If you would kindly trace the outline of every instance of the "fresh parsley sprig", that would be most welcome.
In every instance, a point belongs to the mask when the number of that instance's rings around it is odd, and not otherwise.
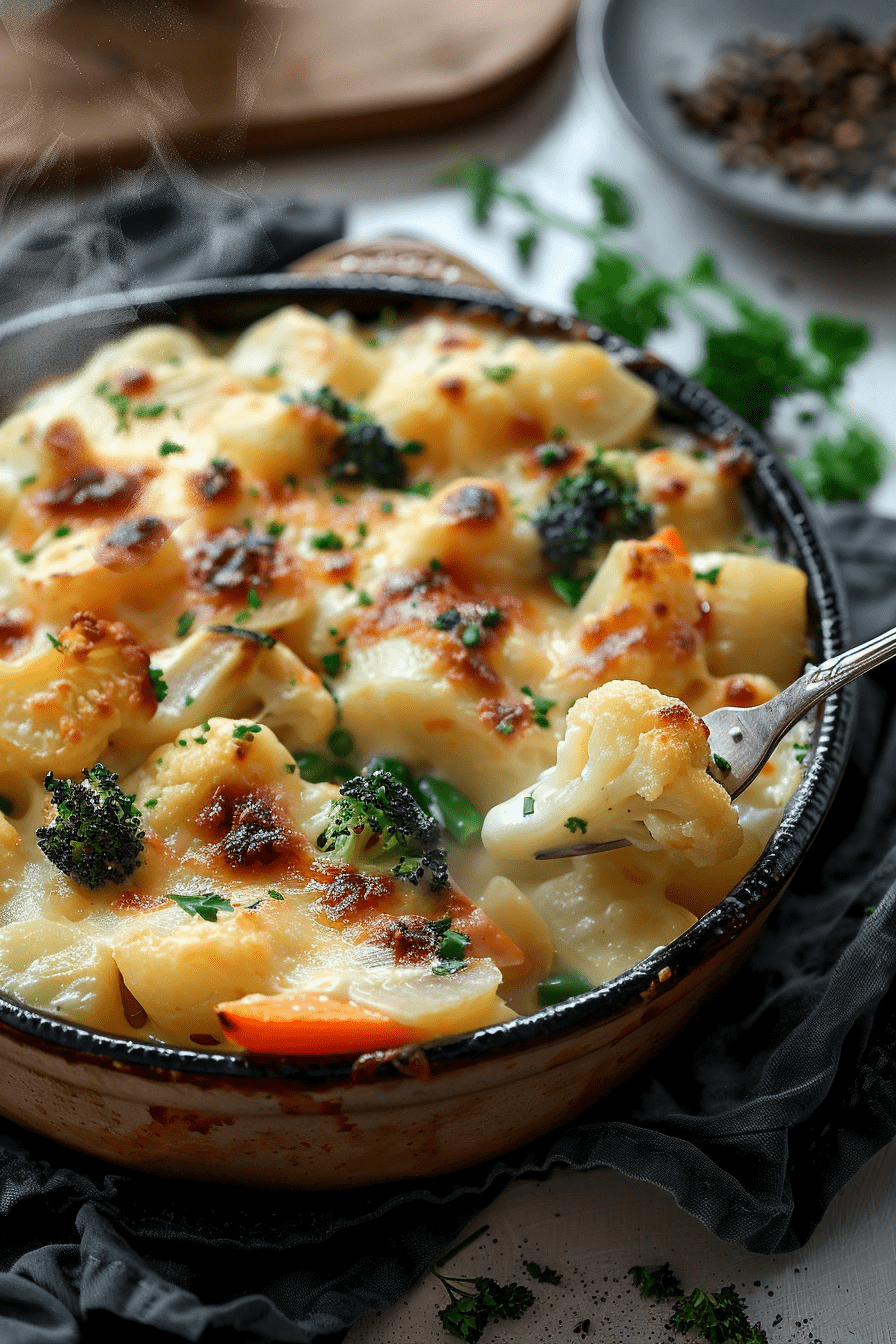
[[[636,207],[622,186],[598,174],[588,178],[595,204],[595,220],[586,223],[545,208],[531,193],[521,190],[491,163],[469,159],[452,170],[449,179],[468,188],[474,220],[483,227],[490,223],[495,206],[502,201],[519,212],[521,227],[512,239],[522,266],[530,264],[544,231],[555,228],[587,242],[591,252],[588,270],[573,287],[572,298],[578,315],[640,345],[684,316],[703,330],[703,354],[692,375],[756,427],[765,428],[788,409],[799,426],[790,442],[780,442],[809,494],[830,501],[865,499],[884,474],[892,452],[877,432],[846,406],[840,397],[848,372],[869,349],[873,337],[868,326],[831,313],[811,313],[798,336],[780,312],[760,306],[746,291],[725,278],[713,254],[701,251],[680,276],[663,275],[618,236],[635,223]]]
[[[536,1300],[531,1290],[516,1283],[502,1285],[492,1278],[484,1276],[458,1277],[444,1275],[439,1271],[455,1256],[487,1231],[487,1226],[483,1226],[432,1263],[431,1271],[447,1290],[451,1302],[437,1313],[447,1333],[470,1344],[477,1344],[487,1326],[495,1321],[520,1319]]]
[[[651,1269],[635,1265],[628,1270],[634,1284],[645,1298],[674,1302],[668,1328],[677,1333],[701,1338],[709,1344],[768,1344],[768,1336],[759,1324],[749,1322],[744,1301],[731,1285],[711,1293],[698,1287],[686,1296],[679,1280],[667,1264]]]

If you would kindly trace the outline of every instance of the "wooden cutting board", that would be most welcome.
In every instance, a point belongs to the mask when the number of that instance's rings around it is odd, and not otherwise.
[[[154,146],[163,159],[180,155],[192,162],[323,145],[339,141],[432,131],[490,112],[527,89],[568,29],[577,0],[326,0],[70,0],[24,22],[6,15],[6,31],[0,31],[0,170],[19,171],[31,183],[140,165]],[[41,7],[41,0],[29,0],[29,17]]]

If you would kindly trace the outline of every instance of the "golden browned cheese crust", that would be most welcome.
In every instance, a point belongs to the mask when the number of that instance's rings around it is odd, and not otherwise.
[[[358,1002],[423,1032],[470,1030],[536,1008],[536,984],[553,968],[577,968],[597,984],[679,933],[735,883],[763,848],[800,776],[793,738],[734,810],[707,787],[697,716],[722,703],[757,704],[797,673],[804,657],[805,575],[746,544],[737,481],[747,466],[735,453],[657,428],[654,392],[588,342],[535,344],[489,324],[442,317],[364,328],[288,306],[255,324],[223,353],[179,327],[146,327],[98,351],[81,371],[41,389],[0,427],[0,987],[27,1002],[103,1030],[208,1049],[223,1047],[214,1005],[308,988]],[[385,755],[461,791],[482,814],[531,788],[543,771],[570,769],[575,734],[599,719],[604,784],[617,767],[641,789],[637,823],[650,842],[637,851],[539,866],[524,851],[492,858],[480,844],[448,848],[453,884],[444,891],[329,860],[316,845],[341,779]],[[143,860],[125,882],[89,891],[49,863],[34,835],[54,818],[43,776],[76,778],[99,761],[116,773],[142,816]],[[552,580],[533,519],[559,481],[582,472],[596,451],[653,511],[653,533],[597,548],[580,603],[571,607]],[[395,479],[377,486],[341,458],[346,412],[399,448]],[[433,976],[442,920],[471,939],[464,974]],[[202,919],[171,897],[219,896],[217,916]],[[645,798],[653,785],[676,813],[672,822]]]

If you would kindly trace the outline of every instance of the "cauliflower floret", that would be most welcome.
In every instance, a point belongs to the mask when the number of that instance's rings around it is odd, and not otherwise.
[[[18,920],[0,930],[0,976],[4,989],[29,1004],[101,1030],[124,1034],[128,1031],[119,990],[118,969],[109,948],[75,927],[44,918]]]
[[[325,738],[337,722],[334,701],[317,676],[286,645],[245,628],[233,627],[218,632],[213,628],[198,631],[179,643],[155,655],[154,665],[162,671],[168,691],[152,722],[139,726],[132,739],[148,750],[149,744],[170,742],[180,733],[214,715],[226,718],[249,718],[274,730],[289,748],[312,746]]]
[[[732,539],[745,529],[746,522],[738,494],[739,472],[731,469],[726,459],[717,457],[697,458],[690,454],[662,448],[639,454],[634,464],[640,499],[653,507],[656,526],[675,525],[690,550],[726,549]]]
[[[469,477],[456,480],[395,525],[388,535],[384,551],[384,560],[389,569],[425,567],[434,558],[451,571],[507,580],[510,576],[523,579],[539,575],[542,567],[537,535],[528,520],[517,518],[505,485],[499,481],[485,477]]]
[[[124,624],[102,621],[87,612],[78,612],[58,636],[58,646],[30,660],[0,664],[0,770],[21,771],[39,779],[52,769],[57,775],[78,775],[83,766],[98,761],[110,740],[123,724],[149,720],[156,711],[156,697],[148,674],[149,657]]]
[[[407,327],[393,347],[400,355],[377,383],[367,403],[370,411],[398,437],[424,443],[427,462],[439,467],[451,464],[463,470],[482,468],[494,460],[495,453],[533,446],[548,436],[553,425],[561,423],[575,436],[610,447],[635,442],[651,420],[657,399],[650,386],[615,365],[601,348],[586,342],[571,342],[547,351],[528,341],[436,319]]]
[[[151,827],[175,853],[192,853],[202,865],[222,861],[226,871],[247,873],[274,862],[278,855],[303,857],[316,851],[312,840],[323,828],[334,788],[303,781],[290,754],[269,729],[250,722],[215,717],[179,737],[167,747],[157,748],[145,763],[121,785],[136,796],[136,804]]]
[[[488,812],[483,829],[483,844],[498,858],[522,858],[537,851],[566,844],[584,830],[589,842],[625,838],[643,850],[670,849],[698,866],[712,865],[733,856],[743,841],[737,813],[725,789],[705,772],[709,762],[708,729],[686,706],[636,682],[619,681],[603,686],[575,704],[568,715],[566,735],[558,746],[557,763],[530,788]],[[572,818],[580,823],[576,828],[568,824]]]
[[[579,971],[595,984],[602,984],[684,933],[695,921],[695,916],[667,898],[663,892],[664,855],[645,855],[631,847],[578,860],[565,872],[544,882],[530,893],[532,901],[550,930],[558,961]]]
[[[375,382],[383,361],[382,351],[360,341],[347,326],[323,319],[295,305],[291,305],[254,324],[235,344],[225,359],[230,368],[257,387],[268,388],[287,386],[293,391],[297,386],[311,389],[327,384],[340,396],[352,399],[366,392]]]
[[[232,396],[211,421],[211,427],[216,437],[218,454],[253,476],[280,479],[289,472],[303,478],[312,475],[326,466],[330,452],[341,431],[338,423],[315,407],[301,404],[286,404],[277,396],[263,391],[248,391]]]

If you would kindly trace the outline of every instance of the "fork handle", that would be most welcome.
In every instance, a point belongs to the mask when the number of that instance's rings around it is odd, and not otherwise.
[[[722,772],[714,762],[708,769],[735,799],[752,782],[785,734],[815,705],[837,690],[896,655],[896,628],[893,628],[808,670],[771,700],[750,709],[737,711],[722,709],[706,717],[711,727],[711,747],[716,750],[718,741],[724,756],[724,743],[719,732],[727,729],[733,740],[732,770]],[[742,720],[748,750],[737,751],[737,720]]]

